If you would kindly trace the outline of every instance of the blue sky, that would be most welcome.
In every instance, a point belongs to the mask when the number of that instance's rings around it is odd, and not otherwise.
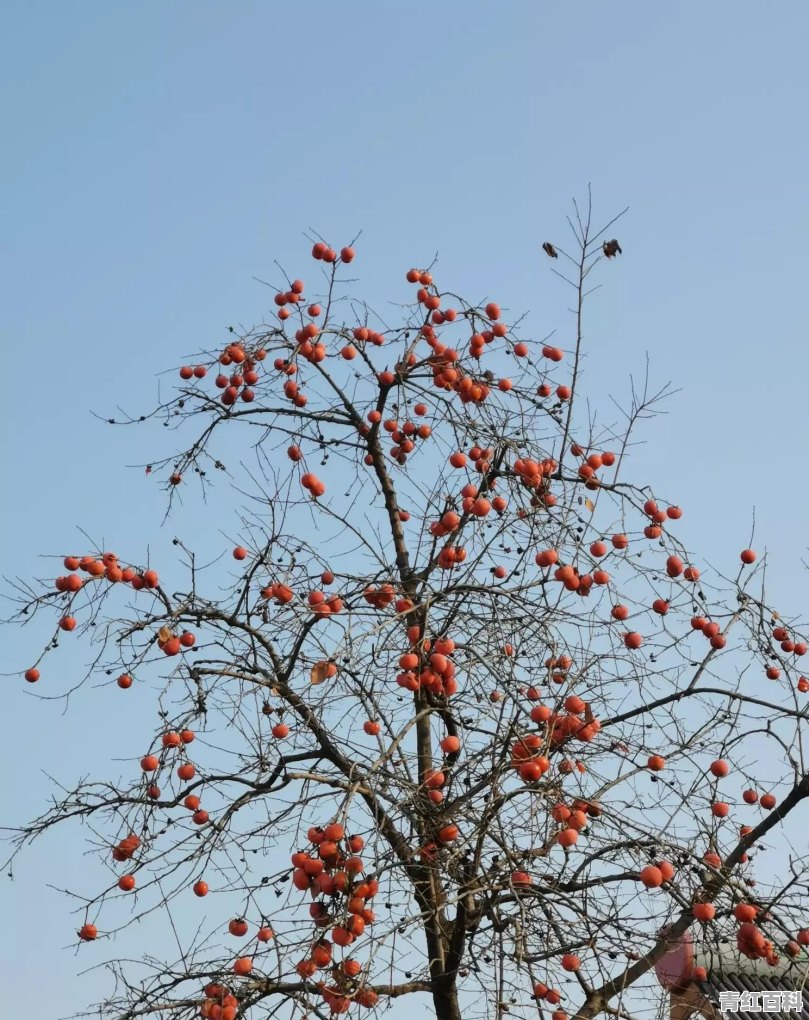
[[[678,533],[703,560],[732,571],[756,516],[755,547],[769,554],[768,584],[785,611],[801,613],[805,588],[805,381],[809,368],[804,300],[808,218],[805,54],[809,9],[798,0],[779,3],[584,4],[436,2],[424,7],[386,3],[149,2],[142,4],[5,0],[0,37],[4,158],[0,166],[2,327],[6,372],[2,416],[4,575],[54,574],[38,557],[80,546],[78,526],[117,549],[167,549],[171,533],[159,530],[164,498],[134,465],[166,449],[165,435],[107,428],[90,414],[143,409],[156,399],[161,371],[221,339],[227,324],[257,321],[268,310],[271,293],[253,278],[273,279],[276,258],[294,273],[309,267],[303,230],[314,228],[340,246],[362,229],[357,286],[378,305],[403,299],[403,272],[438,255],[446,281],[469,296],[493,294],[514,312],[528,310],[538,333],[570,330],[565,293],[538,250],[543,239],[564,240],[570,200],[591,185],[601,218],[631,206],[617,233],[626,253],[603,273],[604,289],[593,298],[588,330],[590,387],[603,395],[626,395],[629,372],[641,375],[649,352],[652,380],[681,387],[664,417],[649,424],[633,472],[686,510]],[[0,954],[6,974],[5,1008],[41,1020],[65,1015],[102,993],[103,975],[77,976],[68,903],[46,887],[92,869],[56,838],[21,861],[15,885],[0,884]],[[41,805],[49,787],[42,771],[69,780],[133,749],[122,747],[124,720],[95,693],[81,693],[67,729],[57,704],[39,704],[10,676],[3,701],[4,729],[0,825],[21,821]],[[3,671],[13,673],[29,664],[24,632],[3,634]],[[41,987],[43,958],[52,980]]]

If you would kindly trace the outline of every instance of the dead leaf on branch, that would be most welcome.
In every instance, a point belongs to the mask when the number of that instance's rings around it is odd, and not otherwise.
[[[323,683],[327,678],[329,674],[328,662],[322,661],[314,664],[311,669],[310,674],[310,680],[313,685],[317,685]]]

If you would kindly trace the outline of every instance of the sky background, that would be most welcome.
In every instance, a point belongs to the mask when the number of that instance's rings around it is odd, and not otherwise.
[[[632,474],[686,510],[677,532],[703,562],[731,572],[756,520],[755,548],[768,553],[770,597],[788,613],[802,614],[806,587],[806,380],[809,368],[804,299],[809,226],[806,41],[809,9],[802,0],[607,4],[522,2],[334,3],[209,2],[77,3],[5,0],[0,17],[0,68],[4,158],[0,164],[0,304],[5,371],[2,411],[2,574],[54,576],[41,553],[64,554],[84,545],[78,526],[107,548],[159,554],[174,532],[159,528],[165,497],[135,466],[166,450],[168,437],[152,431],[110,429],[91,415],[148,409],[159,393],[159,372],[182,363],[184,354],[219,343],[230,323],[252,324],[268,313],[272,293],[254,279],[277,280],[276,258],[295,276],[311,267],[303,231],[313,227],[339,248],[361,230],[356,287],[379,306],[408,297],[403,271],[439,256],[443,281],[470,297],[492,295],[515,314],[528,310],[538,332],[569,337],[568,297],[539,250],[542,240],[565,241],[570,200],[592,183],[597,219],[631,207],[617,231],[625,255],[606,267],[588,321],[588,388],[604,398],[626,396],[628,374],[642,375],[648,352],[653,382],[681,387],[664,417],[647,424]],[[107,986],[89,954],[74,955],[72,905],[50,888],[94,876],[94,865],[57,836],[21,859],[15,883],[0,883],[2,1015],[54,1020],[99,997]],[[18,677],[31,658],[25,632],[4,631],[0,825],[21,823],[42,806],[50,786],[44,772],[68,782],[134,750],[125,739],[140,710],[90,690],[77,696],[65,726],[60,702],[39,703]],[[172,527],[194,526],[186,510]]]

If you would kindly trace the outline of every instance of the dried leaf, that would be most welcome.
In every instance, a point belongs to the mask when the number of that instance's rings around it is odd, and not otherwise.
[[[310,680],[313,685],[317,685],[322,683],[327,679],[328,673],[328,664],[323,661],[314,664],[311,669],[310,674]]]
[[[584,502],[585,505],[590,512],[594,511],[595,507],[594,503],[588,498],[585,497]]]

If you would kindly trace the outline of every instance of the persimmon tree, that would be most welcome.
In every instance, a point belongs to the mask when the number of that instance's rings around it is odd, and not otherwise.
[[[284,279],[271,321],[239,333],[181,366],[172,394],[151,413],[118,424],[162,421],[176,438],[171,455],[150,461],[148,481],[165,484],[170,513],[177,500],[200,502],[200,531],[175,538],[176,561],[149,564],[137,550],[72,549],[57,577],[17,582],[13,618],[44,638],[23,668],[34,693],[65,694],[57,656],[65,641],[86,643],[89,681],[104,679],[111,705],[144,685],[154,692],[154,729],[121,737],[130,765],[56,792],[51,808],[13,833],[12,857],[49,830],[79,822],[99,860],[97,887],[78,891],[80,953],[107,959],[115,980],[103,1017],[242,1018],[373,1015],[404,998],[408,1011],[437,1018],[632,1015],[632,988],[641,987],[670,940],[695,925],[708,937],[734,935],[745,954],[766,959],[804,953],[806,893],[807,687],[799,666],[808,642],[764,602],[762,560],[746,548],[729,576],[705,576],[677,538],[678,505],[662,498],[663,479],[630,479],[635,430],[668,393],[635,383],[620,413],[586,392],[583,310],[597,271],[620,271],[621,246],[576,209],[571,246],[546,244],[544,256],[575,299],[565,338],[536,338],[491,299],[470,302],[447,290],[437,268],[407,270],[394,284],[396,325],[351,294],[354,251],[315,240],[307,280]],[[182,950],[175,960],[122,961],[107,914],[121,899],[132,906],[124,926],[167,914]],[[213,484],[231,487],[233,519],[209,522],[202,499]],[[754,851],[778,841],[781,866],[753,878]],[[790,822],[802,813],[802,845],[790,849]],[[219,541],[215,526],[234,536],[232,547]],[[195,551],[219,543],[218,560]]]

